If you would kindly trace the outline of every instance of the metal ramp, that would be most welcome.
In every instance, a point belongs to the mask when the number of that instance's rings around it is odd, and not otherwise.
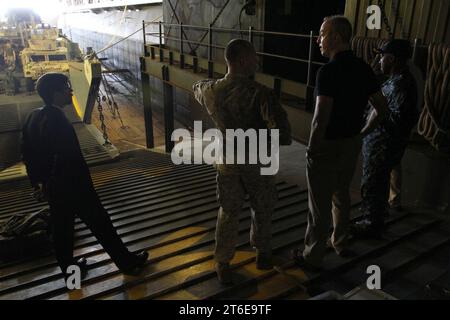
[[[81,147],[83,154],[88,165],[97,165],[102,163],[109,162],[118,156],[119,156],[119,151],[112,145],[104,145],[104,140],[99,130],[93,125],[87,125],[83,123],[78,123],[74,125]]]
[[[2,103],[0,106],[0,151],[0,170],[5,169],[0,172],[0,183],[5,181],[26,178],[26,171],[24,166],[20,161],[21,130],[24,122],[28,114],[33,110],[42,106],[42,101],[35,95],[24,95],[12,97],[2,96]],[[113,160],[119,155],[119,151],[112,145],[104,145],[104,140],[102,135],[98,129],[93,125],[82,123],[73,106],[64,109],[67,117],[74,126],[76,132],[84,155],[88,165],[97,165]]]
[[[379,263],[386,274],[382,289],[391,288],[394,294],[399,271],[404,275],[411,271],[422,275],[410,286],[400,285],[404,294],[417,290],[425,283],[436,278],[443,268],[441,260],[432,257],[450,248],[450,225],[448,221],[422,211],[397,214],[390,218],[385,239],[377,241],[351,241],[351,247],[358,255],[352,259],[339,258],[329,251],[325,260],[326,270],[319,274],[308,274],[289,261],[289,250],[302,244],[307,222],[307,192],[295,186],[281,182],[277,185],[280,195],[273,218],[273,245],[277,268],[267,271],[256,270],[255,253],[249,242],[250,215],[247,202],[240,216],[238,249],[233,264],[235,285],[223,286],[218,283],[213,266],[214,236],[217,212],[215,169],[202,165],[174,166],[168,155],[145,151],[140,151],[122,155],[122,161],[92,168],[93,179],[101,199],[124,242],[133,251],[146,249],[152,258],[140,277],[122,276],[83,223],[76,221],[75,256],[90,258],[90,268],[81,290],[69,292],[66,288],[61,274],[52,255],[25,258],[20,261],[1,261],[0,266],[0,299],[262,299],[307,299],[316,287],[318,291],[326,291],[331,287],[346,293],[367,279],[364,266]],[[0,185],[0,219],[4,220],[16,212],[32,212],[43,207],[30,197],[31,190],[25,181],[14,181]],[[434,266],[434,272],[423,272],[429,265]]]
[[[114,145],[103,145],[102,140],[104,141],[98,129],[93,125],[87,125],[83,123],[75,123],[74,128],[78,137],[82,151],[86,161],[89,166],[97,165],[112,161],[119,155],[119,152]],[[15,179],[23,179],[27,178],[26,169],[23,163],[19,163],[0,172],[0,183],[3,182]]]

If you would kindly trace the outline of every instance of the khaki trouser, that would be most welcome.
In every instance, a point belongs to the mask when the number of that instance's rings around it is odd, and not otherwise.
[[[217,195],[220,206],[217,223],[216,234],[215,260],[219,263],[229,263],[234,256],[236,246],[238,241],[239,223],[240,214],[245,200],[246,195],[248,193],[251,207],[251,220],[250,243],[261,253],[270,256],[272,251],[271,244],[271,219],[277,196],[274,176],[261,176],[259,170],[254,172],[250,171],[239,174],[224,174],[219,171],[217,177]]]
[[[389,204],[394,207],[397,206],[401,205],[401,198],[402,176],[402,168],[401,164],[400,164],[393,168],[391,172],[390,179],[390,193]]]
[[[321,264],[326,248],[330,228],[332,219],[334,230],[331,239],[332,245],[338,253],[345,247],[348,235],[348,229],[350,217],[351,199],[350,200],[349,188],[353,177],[360,152],[362,143],[359,137],[354,138],[335,140],[328,140],[324,142],[312,157],[307,156],[307,179],[309,191],[309,204],[308,225],[305,237],[305,248],[303,254],[307,262],[317,266]]]

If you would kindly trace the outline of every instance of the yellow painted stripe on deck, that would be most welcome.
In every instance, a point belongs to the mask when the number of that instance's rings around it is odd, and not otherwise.
[[[74,106],[77,113],[81,120],[83,120],[84,116],[83,112],[82,112],[78,101],[75,95],[72,95],[72,102]]]

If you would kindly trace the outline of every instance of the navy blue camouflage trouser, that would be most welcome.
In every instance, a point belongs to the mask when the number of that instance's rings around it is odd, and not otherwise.
[[[361,210],[367,219],[377,224],[382,224],[385,216],[388,214],[388,205],[390,185],[390,176],[391,172],[396,166],[400,164],[406,149],[407,144],[407,140],[381,130],[377,130],[366,137],[363,142],[362,154],[363,156],[363,172],[361,188],[362,201]]]

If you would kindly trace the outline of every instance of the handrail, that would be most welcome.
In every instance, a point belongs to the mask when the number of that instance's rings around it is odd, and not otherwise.
[[[296,58],[287,56],[280,55],[267,53],[263,52],[256,52],[257,54],[258,55],[271,57],[283,59],[288,60],[305,63],[308,63],[309,61],[305,59]],[[181,40],[178,38],[170,37],[165,35],[161,36],[165,39],[173,41],[181,42],[182,41],[186,43],[197,44],[204,47],[209,47],[209,44],[203,43],[197,41],[189,40]],[[217,45],[212,45],[213,48],[218,49],[225,50],[226,47]],[[318,65],[324,65],[324,63],[320,62],[312,61],[313,64]]]
[[[289,36],[295,37],[308,38],[310,37],[310,35],[304,34],[299,34],[289,33],[279,32],[267,31],[255,30],[252,32],[259,33],[260,33],[272,35]],[[314,36],[314,38],[318,38],[318,36]]]
[[[304,34],[288,33],[282,32],[266,31],[253,29],[253,32],[256,33],[283,36],[290,36],[295,37],[308,38],[311,36],[308,34]],[[250,30],[246,29],[241,29],[219,28],[213,28],[215,27],[211,28],[212,31],[221,31],[235,33],[246,33]],[[189,25],[183,24],[183,28],[204,30],[206,31],[210,29],[210,28],[209,27],[201,26]],[[161,22],[162,25],[167,26],[178,28],[182,26],[179,24],[167,23]],[[147,24],[158,24],[158,22],[150,22]],[[319,36],[314,36],[315,39]]]
[[[293,61],[307,64],[306,85],[309,93],[314,86],[313,75],[313,65],[321,66],[326,64],[318,61],[313,61],[314,50],[313,49],[314,43],[317,37],[312,30],[309,35],[279,32],[256,30],[251,27],[247,30],[223,28],[216,28],[211,25],[207,27],[203,26],[187,25],[182,23],[178,24],[159,22],[151,22],[147,25],[157,25],[159,30],[155,32],[148,33],[144,30],[147,22],[143,21],[144,31],[144,39],[147,35],[159,37],[159,44],[153,44],[159,47],[161,51],[163,47],[163,40],[174,41],[179,44],[180,52],[180,66],[184,69],[185,56],[183,47],[185,43],[189,44],[193,44],[197,46],[194,50],[200,47],[206,47],[208,50],[208,76],[213,77],[214,72],[213,49],[225,50],[225,47],[213,43],[213,32],[241,33],[242,38],[245,34],[249,41],[253,43],[255,35],[259,36],[270,35],[301,38],[304,39],[309,39],[308,50],[308,58],[304,59],[265,52],[257,52],[257,55],[280,59],[287,61]],[[201,40],[195,41],[183,38],[183,30],[187,29],[195,29],[203,31],[203,36]],[[180,30],[180,36],[177,35],[172,37],[164,33],[163,28],[166,26],[177,28]],[[164,57],[160,53],[160,60],[163,61]],[[207,35],[208,37],[207,41],[203,41]],[[143,43],[147,43],[145,38]],[[194,65],[194,70],[197,68]]]
[[[209,47],[209,44],[204,43],[196,41],[190,40],[181,40],[178,38],[171,37],[163,35],[163,38],[169,40],[174,41],[187,43],[196,44],[201,45],[199,46]],[[216,49],[220,49],[225,50],[225,48],[224,46],[212,45],[212,47]]]

